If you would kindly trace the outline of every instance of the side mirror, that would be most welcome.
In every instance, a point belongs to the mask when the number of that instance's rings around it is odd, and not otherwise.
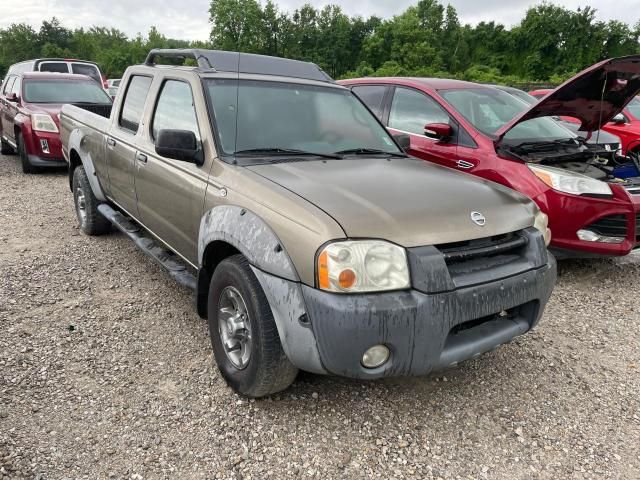
[[[18,95],[14,92],[10,92],[12,93],[7,93],[7,95],[5,97],[8,102],[17,103],[18,101]]]
[[[611,121],[614,123],[620,124],[621,123],[626,123],[626,120],[623,114],[621,112],[613,117]]]
[[[445,140],[450,138],[453,134],[453,130],[450,124],[442,123],[431,123],[426,125],[424,129],[426,136],[430,137],[434,137],[440,140]]]
[[[410,135],[403,133],[398,133],[400,134],[396,134],[392,135],[397,144],[399,145],[402,150],[406,153],[410,150],[411,144]]]
[[[194,163],[198,165],[202,165],[204,158],[203,152],[196,137],[194,132],[186,130],[164,129],[158,132],[155,144],[155,149],[156,153],[164,157]]]

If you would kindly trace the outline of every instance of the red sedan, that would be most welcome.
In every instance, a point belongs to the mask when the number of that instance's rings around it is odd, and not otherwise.
[[[621,140],[622,154],[626,155],[628,150],[640,153],[640,98],[635,96],[627,105],[623,111],[615,116],[608,122],[603,125],[602,130],[618,136]],[[538,99],[541,99],[554,90],[549,89],[537,89],[528,93]],[[579,123],[578,119],[571,117],[563,117],[563,119],[574,122]]]
[[[42,167],[67,166],[62,154],[59,132],[59,114],[63,104],[74,104],[108,117],[112,104],[112,100],[96,81],[84,75],[57,73],[25,72],[26,73],[9,74],[4,81],[0,93],[0,138],[2,154],[18,153],[24,173],[34,173]]]
[[[358,95],[391,131],[408,133],[411,138],[411,155],[505,185],[531,197],[548,216],[552,235],[551,248],[560,256],[626,255],[640,243],[640,179],[618,180],[613,174],[611,152],[591,149],[573,133],[551,118],[556,114],[580,118],[582,131],[593,131],[622,111],[640,90],[640,55],[604,61],[587,69],[532,106],[501,90],[488,86],[454,80],[414,78],[366,78],[341,81]]]

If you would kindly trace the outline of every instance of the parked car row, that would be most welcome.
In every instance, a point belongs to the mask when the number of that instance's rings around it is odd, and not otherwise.
[[[215,361],[229,385],[244,396],[260,397],[286,389],[300,370],[365,379],[402,375],[419,375],[450,367],[491,350],[532,329],[538,323],[555,283],[556,262],[547,245],[569,251],[623,254],[635,247],[636,203],[632,180],[616,181],[607,172],[615,151],[586,143],[551,117],[564,101],[585,106],[573,112],[590,132],[621,110],[637,89],[637,60],[616,59],[593,66],[532,107],[509,93],[492,87],[449,80],[386,78],[335,82],[315,64],[235,52],[189,49],[151,51],[144,65],[127,68],[113,106],[97,97],[85,102],[68,100],[52,123],[59,131],[79,226],[86,235],[99,235],[117,227],[179,283],[195,291],[197,313],[208,321]],[[198,67],[156,66],[158,58],[193,58]],[[24,73],[17,100],[26,97],[26,83],[48,74]],[[606,108],[595,115],[590,91],[602,92]],[[26,112],[32,122],[45,119]],[[599,239],[584,238],[588,230]]]

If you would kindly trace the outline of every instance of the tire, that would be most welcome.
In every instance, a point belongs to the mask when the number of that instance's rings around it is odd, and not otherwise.
[[[11,155],[15,153],[14,149],[12,148],[10,144],[5,141],[4,139],[0,138],[0,154],[7,155]]]
[[[80,228],[85,234],[92,236],[101,235],[110,231],[111,225],[109,221],[101,215],[97,208],[99,203],[92,191],[89,181],[83,166],[79,166],[74,169],[72,184],[76,214]]]
[[[38,169],[31,164],[28,157],[24,143],[23,137],[21,133],[16,134],[16,139],[18,154],[20,157],[22,169],[22,172],[26,174],[33,174],[38,172]]]
[[[293,383],[298,372],[297,368],[290,363],[283,349],[273,316],[265,295],[246,258],[241,255],[235,255],[222,261],[215,270],[210,283],[208,298],[208,324],[215,360],[221,374],[231,388],[242,395],[254,398],[264,397],[286,389]],[[239,316],[244,328],[238,328],[238,335],[230,336],[229,321],[225,321],[230,315],[232,319]],[[236,342],[240,345],[244,330],[245,348],[235,349],[228,353],[223,344],[225,333],[231,343]],[[246,348],[251,354],[245,359]],[[240,316],[242,309],[244,304],[244,317]],[[220,312],[226,308],[228,313]]]

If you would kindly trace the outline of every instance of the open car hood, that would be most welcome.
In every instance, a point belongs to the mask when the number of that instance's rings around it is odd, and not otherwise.
[[[517,125],[531,119],[547,116],[568,116],[578,118],[581,122],[580,130],[588,132],[598,130],[624,108],[640,90],[640,55],[628,56],[605,60],[586,69],[564,83],[526,110],[499,129],[496,133],[496,143],[501,142],[507,132]]]

